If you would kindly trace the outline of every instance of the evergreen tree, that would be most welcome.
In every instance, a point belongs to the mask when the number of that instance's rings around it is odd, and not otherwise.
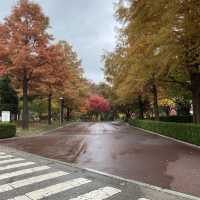
[[[0,111],[9,111],[14,114],[17,114],[18,112],[18,98],[17,94],[14,90],[11,85],[11,83],[10,79],[6,76],[0,79]]]

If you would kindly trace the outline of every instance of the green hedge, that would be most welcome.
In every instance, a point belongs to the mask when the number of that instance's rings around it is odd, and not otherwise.
[[[170,122],[183,123],[192,123],[193,119],[193,116],[167,116],[165,117],[160,117],[160,121],[166,122]]]
[[[9,123],[0,123],[0,139],[3,139],[12,137],[16,136],[16,125]]]
[[[129,122],[130,124],[143,129],[152,131],[167,136],[193,144],[200,145],[200,125],[191,124],[183,123],[163,122],[147,120],[140,120],[136,119],[134,120],[130,120]]]

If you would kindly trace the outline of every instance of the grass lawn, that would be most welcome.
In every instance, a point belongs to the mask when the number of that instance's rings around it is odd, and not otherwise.
[[[59,127],[60,126],[59,122],[53,122],[52,125],[48,125],[47,122],[32,122],[34,123],[30,123],[29,128],[28,130],[23,130],[18,124],[17,127],[17,132],[16,136],[18,137],[31,136],[42,135],[43,132],[49,131]]]

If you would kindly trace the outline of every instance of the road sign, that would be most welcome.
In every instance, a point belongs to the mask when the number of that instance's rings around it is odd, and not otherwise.
[[[10,111],[2,111],[2,122],[10,122]]]

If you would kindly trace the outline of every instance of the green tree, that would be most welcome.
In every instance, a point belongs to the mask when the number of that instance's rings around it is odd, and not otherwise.
[[[18,98],[17,93],[16,93],[11,85],[11,83],[10,79],[6,76],[5,76],[1,78],[0,79],[0,111],[9,111],[16,115],[18,112]]]

